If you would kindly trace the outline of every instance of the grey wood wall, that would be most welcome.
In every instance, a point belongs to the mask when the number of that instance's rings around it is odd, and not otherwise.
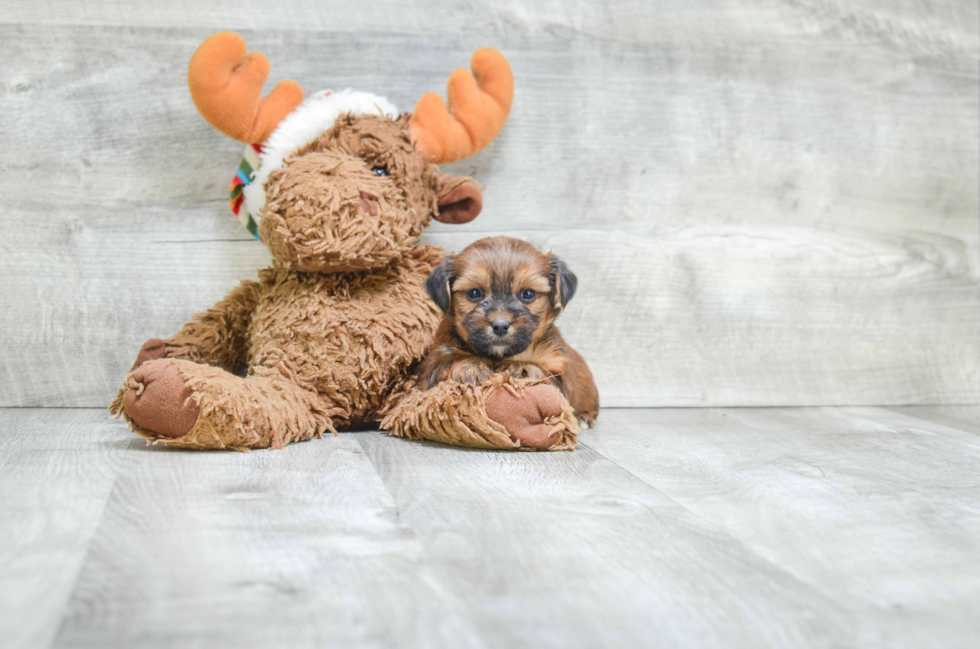
[[[224,196],[242,147],[213,131],[197,115],[185,87],[185,66],[196,45],[213,30],[236,29],[273,61],[272,81],[292,76],[308,90],[349,86],[386,94],[407,111],[424,90],[443,91],[446,75],[480,45],[496,46],[512,61],[518,90],[511,120],[498,140],[479,156],[451,167],[487,184],[484,215],[467,226],[433,226],[428,240],[455,250],[482,236],[504,233],[555,249],[581,277],[581,292],[563,317],[563,331],[593,365],[606,406],[868,404],[976,402],[980,396],[980,108],[978,76],[980,13],[976,0],[914,1],[744,0],[442,2],[437,0],[312,3],[115,1],[106,3],[0,0],[0,405],[101,406],[108,402],[143,339],[168,335],[268,261],[268,253],[231,218]]]

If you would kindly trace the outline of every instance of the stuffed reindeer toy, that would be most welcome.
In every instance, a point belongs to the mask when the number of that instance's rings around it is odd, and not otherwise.
[[[381,422],[396,435],[488,448],[520,448],[523,431],[548,426],[554,430],[552,449],[572,447],[578,428],[567,402],[549,385],[528,385],[501,375],[481,386],[447,385],[429,391],[417,386],[411,374],[432,340],[441,315],[425,293],[424,280],[443,260],[441,249],[418,242],[431,217],[446,223],[467,223],[482,211],[481,189],[472,179],[439,174],[435,164],[471,157],[491,142],[505,123],[513,98],[513,76],[505,57],[491,49],[476,50],[471,61],[472,71],[457,69],[448,80],[448,105],[435,93],[424,94],[412,113],[401,113],[384,97],[351,90],[325,91],[306,97],[296,81],[282,81],[264,99],[260,93],[270,67],[265,56],[247,52],[243,38],[224,31],[208,38],[193,55],[188,70],[189,90],[200,113],[219,132],[249,145],[232,186],[232,209],[253,234],[269,246],[274,262],[253,281],[246,281],[170,338],[145,342],[109,411],[125,418],[136,433],[155,443],[193,449],[236,449],[277,448],[331,431],[374,426]]]

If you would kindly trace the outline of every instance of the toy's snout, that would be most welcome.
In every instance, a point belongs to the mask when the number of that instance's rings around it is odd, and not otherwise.
[[[291,159],[287,165],[271,175],[267,188],[268,200],[262,215],[260,232],[277,261],[295,270],[311,272],[336,272],[381,267],[401,255],[420,231],[422,224],[409,208],[404,192],[385,174],[369,165],[361,158],[342,152],[328,150],[308,153]]]

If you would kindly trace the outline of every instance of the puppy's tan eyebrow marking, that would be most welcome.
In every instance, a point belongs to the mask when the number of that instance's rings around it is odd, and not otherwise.
[[[513,284],[513,288],[515,292],[523,290],[525,288],[530,288],[540,293],[546,293],[550,291],[551,287],[547,275],[544,275],[536,269],[525,267],[517,270],[514,275]]]
[[[475,268],[466,268],[461,274],[453,283],[453,291],[464,291],[475,288],[487,289],[491,280],[491,273],[485,268],[480,265]]]

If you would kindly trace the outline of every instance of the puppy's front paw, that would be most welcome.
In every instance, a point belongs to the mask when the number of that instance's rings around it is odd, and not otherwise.
[[[177,438],[187,433],[196,423],[199,413],[199,408],[191,397],[193,393],[181,377],[174,361],[153,361],[140,366],[126,378],[130,386],[123,396],[123,405],[127,418],[144,430],[166,437]]]
[[[467,359],[454,363],[448,375],[449,378],[458,382],[473,385],[479,385],[484,383],[492,377],[493,371],[483,359],[473,358],[475,359]]]
[[[530,363],[514,362],[505,365],[498,370],[507,374],[516,379],[540,380],[544,380],[547,376],[540,366]]]
[[[533,385],[523,389],[522,394],[500,387],[490,394],[486,402],[486,411],[488,416],[504,426],[513,440],[519,442],[522,446],[537,449],[547,449],[556,445],[560,438],[560,429],[546,423],[546,419],[560,416],[562,412],[562,398],[557,389],[549,385]]]

